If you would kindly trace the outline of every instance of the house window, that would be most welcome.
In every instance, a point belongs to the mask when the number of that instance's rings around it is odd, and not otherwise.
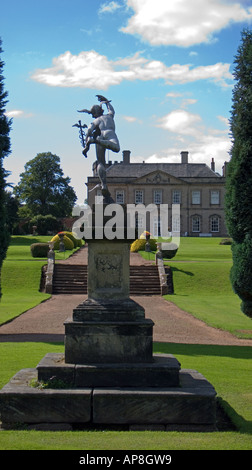
[[[154,237],[158,237],[161,236],[161,230],[162,226],[161,225],[161,221],[159,217],[157,219],[155,216],[153,223],[153,233]]]
[[[192,219],[192,232],[200,232],[200,217],[198,216],[194,216]]]
[[[135,193],[135,204],[142,204],[143,202],[143,190],[136,190]]]
[[[180,217],[178,216],[172,218],[172,232],[176,232],[176,233],[180,232]]]
[[[124,191],[122,190],[117,190],[116,193],[116,203],[120,204],[124,204]]]
[[[172,203],[175,204],[180,204],[181,202],[181,191],[179,190],[174,190],[173,192],[172,199]]]
[[[142,215],[137,213],[136,216],[135,225],[137,229],[144,229],[144,230],[146,229],[145,224],[145,217]]]
[[[154,190],[154,204],[162,204],[162,190]]]
[[[192,204],[200,204],[200,191],[192,191]]]
[[[218,190],[214,190],[212,191],[211,192],[211,204],[219,204],[220,202],[220,194]]]
[[[218,216],[212,216],[210,219],[210,231],[213,232],[219,232],[219,223],[220,221]]]

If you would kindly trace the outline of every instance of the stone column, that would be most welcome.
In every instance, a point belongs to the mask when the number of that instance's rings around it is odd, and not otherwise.
[[[145,310],[130,298],[130,269],[129,265],[130,243],[133,241],[126,238],[109,240],[104,237],[100,239],[92,239],[88,241],[88,299],[81,303],[73,312],[73,317],[65,322],[65,362],[75,364],[114,363],[146,363],[152,361],[152,346],[153,324],[152,320],[145,319]],[[125,236],[127,231],[125,225]]]

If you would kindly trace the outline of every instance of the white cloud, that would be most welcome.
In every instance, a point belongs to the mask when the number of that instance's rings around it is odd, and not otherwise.
[[[93,88],[106,89],[110,86],[119,84],[122,79],[121,74],[116,73],[113,68],[113,63],[110,63],[106,56],[101,55],[96,52],[91,50],[92,51],[84,51],[77,55],[73,55],[68,51],[53,59],[53,64],[51,68],[36,70],[32,77],[35,80],[50,86],[67,87],[74,87]]]
[[[229,127],[229,119],[223,116],[219,115],[220,116],[217,116],[220,121],[226,125],[226,127],[230,128]]]
[[[158,121],[157,127],[160,127],[171,132],[183,135],[190,135],[198,133],[197,127],[194,127],[195,124],[201,121],[201,117],[197,114],[193,114],[181,109],[177,109],[179,110],[175,110],[161,118]]]
[[[12,110],[8,111],[4,114],[9,118],[28,118],[33,116],[33,114],[31,113],[26,113],[22,110]]]
[[[193,68],[190,64],[183,65],[177,64],[168,67],[161,61],[146,59],[138,52],[133,56],[120,59],[115,61],[111,61],[105,56],[93,50],[89,51],[83,51],[78,55],[73,55],[68,51],[53,59],[52,63],[52,67],[44,69],[37,69],[33,74],[31,78],[39,82],[49,86],[68,87],[78,87],[100,89],[104,90],[113,85],[117,85],[126,80],[130,81],[139,80],[145,81],[158,79],[162,79],[168,84],[178,83],[182,84],[199,80],[211,80],[222,86],[228,86],[227,81],[233,78],[230,72],[230,64],[221,63],[217,63],[213,65],[201,66]]]
[[[122,7],[121,6],[121,5],[114,1],[110,1],[112,2],[107,2],[102,4],[99,10],[99,13],[112,13],[116,10]]]
[[[181,97],[182,95],[181,93],[169,92],[171,93],[167,93],[166,96],[169,98],[174,98]]]
[[[197,103],[197,100],[195,99],[184,99],[181,104],[181,107],[184,108],[185,108],[190,105]]]
[[[229,161],[229,153],[231,146],[231,142],[228,129],[228,120],[221,115],[216,117],[227,126],[225,130],[208,128],[205,126],[200,115],[190,113],[182,109],[177,109],[159,119],[156,126],[162,128],[168,132],[167,136],[170,142],[170,147],[161,155],[153,155],[146,160],[146,162],[157,162],[161,160],[169,162],[180,162],[179,157],[181,150],[188,150],[190,153],[190,163],[205,163],[209,165],[213,157],[216,163],[216,171],[221,172],[224,161]]]
[[[231,146],[231,141],[228,135],[228,133],[224,134],[219,133],[219,136],[217,131],[211,132],[210,129],[206,135],[202,134],[200,139],[194,141],[189,144],[189,147],[191,155],[191,161],[195,163],[207,163],[209,166],[212,157],[214,158],[216,165],[216,169],[220,174],[224,162],[230,159],[229,153]]]
[[[130,123],[141,123],[143,122],[139,119],[133,116],[122,116],[124,120]]]
[[[226,27],[232,22],[242,22],[251,21],[252,17],[252,7],[246,6],[246,2],[238,1],[234,3],[223,0],[183,0],[155,0],[155,8],[153,8],[153,0],[127,0],[128,7],[132,8],[134,12],[133,16],[130,18],[126,27],[120,28],[124,33],[141,35],[142,39],[153,45],[175,45],[183,47],[188,47],[197,44],[209,42],[213,39],[214,33]]]

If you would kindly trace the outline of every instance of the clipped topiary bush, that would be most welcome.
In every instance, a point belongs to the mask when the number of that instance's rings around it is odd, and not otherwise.
[[[75,249],[77,247],[81,247],[82,245],[82,240],[80,239],[75,238],[74,234],[71,232],[67,231],[64,231],[60,233],[64,233],[64,235],[66,235],[74,244]]]
[[[143,238],[144,239],[137,239],[131,244],[130,251],[133,252],[144,251],[147,240]],[[147,241],[149,242],[151,251],[156,251],[157,247],[156,243],[157,243],[155,239],[151,238]]]
[[[163,258],[170,259],[172,259],[176,254],[178,250],[178,246],[174,243],[170,242],[166,243],[161,243],[161,250]]]
[[[47,243],[34,243],[30,246],[31,254],[33,257],[37,257],[46,258],[48,254],[49,248],[49,244]]]
[[[65,235],[64,234],[63,241],[65,246],[65,250],[73,250],[74,248],[74,244],[72,240]],[[54,242],[54,250],[59,250],[60,244],[60,238],[58,234],[51,239],[51,242]]]
[[[142,239],[150,238],[151,236],[150,232],[146,231],[144,231],[140,236],[139,238]]]

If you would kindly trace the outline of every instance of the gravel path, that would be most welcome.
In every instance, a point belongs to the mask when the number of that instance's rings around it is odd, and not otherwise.
[[[191,315],[181,310],[171,302],[165,300],[160,296],[132,296],[133,299],[145,308],[145,317],[152,319],[154,323],[153,338],[155,342],[163,342],[193,344],[208,344],[225,345],[252,346],[252,340],[238,339],[229,333],[208,326],[203,322],[195,318]],[[82,295],[53,295],[52,297],[34,308],[29,310],[7,324],[0,326],[0,342],[14,341],[19,342],[31,341],[60,342],[64,340],[64,322],[67,318],[71,317],[73,309],[88,296]],[[87,248],[85,247],[67,260],[61,262],[68,264],[87,264]],[[135,253],[131,255],[130,264],[148,264],[150,261],[143,260],[140,255]]]

